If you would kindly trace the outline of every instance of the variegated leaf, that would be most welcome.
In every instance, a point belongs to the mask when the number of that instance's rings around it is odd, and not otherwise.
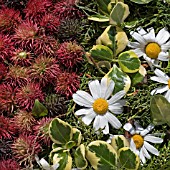
[[[63,121],[58,118],[54,118],[51,122],[49,126],[49,135],[51,139],[54,143],[63,145],[70,141],[72,139],[73,133],[72,127],[67,123]]]
[[[110,2],[110,0],[97,0],[97,2],[99,9],[103,14],[108,15],[109,15],[108,6],[108,5]]]
[[[129,89],[131,85],[131,80],[127,74],[123,72],[114,64],[110,71],[104,76],[111,79],[115,82],[115,84],[114,93],[118,92],[122,90],[125,90],[127,92]]]
[[[117,154],[113,147],[109,144],[107,142],[98,140],[99,141],[94,141],[90,143],[87,147],[87,152],[86,156],[92,166],[95,170],[112,170],[116,169],[117,163]]]
[[[72,139],[76,144],[78,147],[80,145],[82,137],[81,131],[76,128],[73,128],[73,135]]]
[[[138,4],[146,4],[154,0],[129,0],[131,1]]]
[[[87,18],[90,20],[100,22],[108,22],[109,21],[109,17],[107,16],[101,15],[97,14],[99,15],[92,15]]]

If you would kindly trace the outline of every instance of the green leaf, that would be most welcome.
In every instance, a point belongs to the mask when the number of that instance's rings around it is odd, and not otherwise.
[[[120,26],[122,24],[129,14],[130,14],[128,5],[125,4],[121,2],[118,2],[114,7],[111,12],[110,15],[110,24],[112,25],[116,25]]]
[[[85,170],[88,164],[87,161],[85,157],[85,148],[84,144],[81,144],[76,150],[74,154],[75,162],[75,163],[77,167],[78,168],[83,170],[84,168]]]
[[[119,160],[121,164],[121,167],[123,167],[127,169],[133,170],[137,170],[139,166],[140,162],[140,160],[138,156],[139,155],[136,155],[129,147],[126,147],[119,149],[118,153],[119,157]]]
[[[94,60],[100,61],[104,61],[102,60],[107,61],[112,61],[113,57],[113,53],[111,49],[110,50],[107,46],[101,45],[94,45],[92,49],[90,50],[91,56],[92,58],[93,56]]]
[[[141,66],[141,63],[137,55],[132,51],[126,51],[122,53],[118,56],[118,62],[120,67],[124,72],[129,73],[134,73],[138,71],[140,66]]]
[[[96,15],[92,15],[87,18],[90,20],[91,20],[99,22],[108,22],[109,21],[109,17],[102,15],[98,15],[100,14]]]
[[[132,2],[139,4],[146,4],[154,0],[129,0]]]
[[[110,0],[97,0],[97,2],[99,9],[103,14],[108,15],[109,15],[108,6],[108,5],[110,2]]]
[[[125,147],[129,147],[129,141],[123,136],[125,135],[114,135],[111,141],[111,144],[113,148],[117,151],[118,150],[121,148]]]
[[[117,154],[113,147],[109,144],[107,142],[98,140],[99,141],[94,141],[90,143],[87,147],[87,152],[86,157],[89,161],[92,166],[95,170],[114,170],[116,169],[117,161]]]
[[[67,143],[72,139],[73,133],[72,127],[67,123],[63,121],[58,118],[54,118],[51,122],[49,128],[49,135],[52,141],[57,144],[61,144],[62,145]]]
[[[170,127],[170,116],[169,112],[170,104],[166,99],[164,96],[160,95],[154,95],[151,99],[150,107],[151,109],[151,115],[153,123],[157,125],[161,125],[167,123]]]
[[[78,147],[80,145],[82,137],[81,131],[76,128],[73,128],[73,135],[72,139],[76,144]]]
[[[131,85],[131,81],[128,75],[120,70],[120,69],[114,64],[112,68],[105,76],[106,77],[112,79],[115,83],[114,93],[116,93],[122,90],[125,90],[127,92],[129,89]]]
[[[48,113],[48,111],[46,107],[41,103],[40,103],[38,99],[36,99],[34,105],[32,109],[32,112],[33,116],[38,117],[42,117],[47,115]]]
[[[75,141],[70,141],[64,145],[65,148],[70,149],[74,147],[75,145],[76,147],[76,145]]]

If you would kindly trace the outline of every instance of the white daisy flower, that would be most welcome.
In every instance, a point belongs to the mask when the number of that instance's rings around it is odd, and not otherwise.
[[[136,122],[134,123],[135,127],[135,129],[130,123],[126,123],[123,127],[126,131],[130,132],[131,136],[130,141],[130,147],[140,158],[143,164],[144,163],[146,162],[146,158],[149,159],[151,158],[150,153],[149,155],[148,151],[153,154],[157,156],[159,155],[159,153],[157,149],[150,144],[151,143],[162,143],[163,141],[163,139],[157,137],[152,134],[147,134],[155,127],[151,124],[145,129],[144,129]]]
[[[115,83],[107,78],[102,78],[100,84],[98,80],[91,81],[88,85],[92,96],[86,92],[81,90],[78,90],[74,95],[73,93],[73,98],[74,102],[81,106],[87,107],[85,109],[81,109],[75,112],[76,115],[82,115],[82,121],[87,125],[89,125],[92,121],[94,119],[93,127],[96,131],[100,128],[103,129],[103,134],[108,134],[109,132],[109,127],[108,123],[110,123],[114,128],[119,129],[122,125],[120,122],[113,114],[121,114],[123,110],[123,106],[125,105],[125,100],[120,100],[125,94],[126,93],[124,90],[120,91],[114,95],[109,99],[110,95],[111,96],[114,89]]]
[[[160,94],[166,92],[164,96],[165,96],[165,97],[168,101],[169,103],[170,101],[170,77],[168,77],[165,73],[158,69],[155,69],[154,74],[155,72],[156,76],[152,76],[151,79],[151,80],[161,83],[165,84],[164,86],[160,87],[157,88],[151,91],[151,95],[157,94],[160,93]]]
[[[128,46],[132,48],[132,52],[133,50],[138,56],[139,57],[143,56],[143,58],[147,61],[151,68],[154,66],[152,65],[158,65],[159,60],[162,61],[168,61],[169,59],[169,53],[167,52],[170,47],[170,41],[167,40],[170,38],[170,34],[167,30],[166,28],[161,29],[155,37],[155,32],[153,28],[151,28],[147,29],[147,33],[142,27],[138,27],[140,28],[137,28],[137,32],[132,32],[130,33],[133,38],[139,42],[129,42]]]

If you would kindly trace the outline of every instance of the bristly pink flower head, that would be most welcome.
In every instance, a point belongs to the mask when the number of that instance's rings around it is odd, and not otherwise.
[[[6,35],[0,34],[0,60],[3,61],[1,60],[5,60],[9,59],[14,49],[14,44],[11,39],[9,35]]]
[[[43,118],[37,122],[35,126],[33,126],[34,134],[37,134],[35,135],[39,136],[39,141],[46,145],[47,146],[49,146],[51,141],[51,139],[50,139],[48,130],[50,122],[51,122],[52,118],[47,118],[45,117]]]
[[[63,73],[59,74],[56,82],[55,89],[56,93],[66,96],[67,98],[72,96],[72,94],[76,92],[79,89],[80,85],[80,78],[77,74],[73,72],[74,73],[65,72],[61,72]]]
[[[41,102],[42,101],[44,101],[44,94],[41,89],[40,84],[36,83],[29,82],[26,86],[20,87],[22,88],[17,89],[15,101],[16,101],[16,103],[20,109],[25,109],[23,110],[31,111],[34,105],[36,99],[37,99]]]
[[[20,135],[14,142],[11,147],[13,151],[14,156],[16,159],[18,163],[19,161],[20,165],[28,166],[27,167],[29,166],[30,167],[33,163],[35,159],[35,154],[39,154],[37,153],[41,152],[41,147],[39,143],[37,141],[37,137],[34,135]]]
[[[2,83],[0,85],[0,112],[3,113],[1,112],[6,112],[10,114],[13,112],[14,107],[15,103],[14,105],[15,98],[16,88],[12,87],[10,84],[6,84]]]
[[[14,125],[13,127],[12,120],[13,119],[6,117],[5,118],[2,114],[0,117],[0,139],[10,139],[14,137],[13,134],[14,136],[17,132],[17,129]]]
[[[51,57],[39,56],[39,57],[35,59],[35,63],[31,66],[29,71],[28,74],[30,75],[30,79],[35,82],[39,82],[43,87],[47,85],[48,83],[52,83],[53,84],[56,79],[61,71],[60,70],[59,66],[56,62],[56,59],[55,59]]]
[[[53,13],[62,20],[62,19],[71,18],[82,18],[84,16],[82,12],[77,8],[76,7],[74,1],[71,0],[67,1],[63,0],[59,2],[58,2],[55,4]]]
[[[7,160],[4,159],[0,161],[0,166],[1,170],[20,170],[20,166],[19,165],[15,160],[11,159],[7,159]]]
[[[12,85],[14,87],[20,86],[19,87],[26,85],[28,81],[28,76],[27,71],[28,73],[28,68],[19,66],[11,66],[10,65],[9,70],[7,74],[5,79],[5,83]]]
[[[2,63],[0,63],[0,81],[4,78],[5,78],[6,75],[8,70],[6,66]]]
[[[0,8],[0,31],[5,32],[3,33],[8,33],[8,34],[13,32],[14,28],[16,28],[19,23],[20,23],[22,19],[21,20],[20,12],[15,10],[11,8],[8,8],[4,6],[1,10]]]
[[[80,63],[83,59],[82,57],[84,53],[84,51],[82,47],[80,46],[75,42],[65,42],[61,44],[60,45],[57,51],[57,55],[59,62],[63,64],[66,68],[73,68],[76,64]]]
[[[40,23],[41,29],[42,27],[45,31],[46,35],[50,34],[49,35],[57,34],[57,32],[59,28],[60,22],[59,17],[58,19],[55,15],[48,13],[50,14],[45,14],[42,18],[41,22]]]
[[[32,128],[36,121],[31,112],[28,112],[24,110],[18,110],[13,119],[13,122],[12,122],[15,127],[17,127],[18,130],[20,134],[22,133],[24,134],[28,134],[32,132]]]
[[[36,0],[29,0],[27,4],[25,10],[24,8],[25,16],[25,17],[30,19],[37,23],[39,23],[41,20],[44,14],[48,12],[47,11],[52,7],[52,1],[50,0],[42,0],[44,1]]]
[[[23,66],[30,66],[34,59],[31,53],[32,52],[27,52],[26,50],[19,48],[20,49],[15,49],[15,51],[13,53],[11,58],[10,59],[14,65]]]

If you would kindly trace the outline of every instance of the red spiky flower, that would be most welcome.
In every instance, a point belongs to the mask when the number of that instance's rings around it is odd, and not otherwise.
[[[39,141],[44,143],[45,145],[49,146],[51,141],[50,136],[49,138],[48,128],[50,123],[52,119],[53,118],[47,118],[45,117],[43,118],[37,122],[37,123],[34,127],[33,125],[34,135],[35,133],[38,137],[39,135]]]
[[[18,27],[17,26],[21,21],[21,19],[20,12],[15,10],[11,8],[8,8],[4,6],[2,7],[4,8],[0,9],[0,31],[4,32],[5,33],[12,33],[14,28]]]
[[[25,16],[25,17],[30,19],[37,23],[39,23],[41,20],[44,14],[51,8],[52,4],[51,0],[42,0],[44,1],[36,0],[29,0],[27,4],[25,10],[24,8]]]
[[[20,170],[20,166],[19,165],[15,160],[11,159],[7,159],[7,160],[4,159],[0,161],[0,166],[1,170]]]
[[[13,88],[10,84],[6,84],[2,83],[1,85],[0,83],[0,111],[3,112],[12,113],[14,109],[14,105],[15,107],[14,103],[15,99],[16,88]]]
[[[51,57],[39,56],[39,57],[35,59],[35,63],[31,66],[29,71],[28,74],[29,74],[31,79],[35,82],[40,82],[40,83],[43,87],[49,83],[54,83],[54,81],[58,76],[60,72],[59,65],[57,64],[55,59]]]
[[[82,12],[77,8],[76,9],[75,2],[76,1],[69,1],[63,0],[59,2],[58,2],[55,4],[53,13],[61,19],[61,20],[67,18],[82,18],[84,16]]]
[[[80,63],[83,59],[82,57],[84,53],[84,51],[82,47],[80,46],[75,42],[65,42],[61,44],[60,45],[57,51],[57,54],[59,62],[63,64],[66,68],[73,68],[76,64]]]
[[[0,34],[0,60],[5,60],[9,59],[14,49],[14,45],[13,47],[14,44],[11,39],[9,35],[6,35]]]
[[[12,120],[13,119],[6,117],[5,118],[2,114],[0,117],[0,139],[11,139],[13,136],[14,135],[17,133],[17,129],[14,125],[13,127]]]
[[[44,100],[44,94],[41,89],[40,86],[41,85],[37,83],[33,83],[29,82],[26,86],[20,87],[22,88],[17,89],[16,95],[16,99],[15,100],[20,109],[25,109],[23,110],[31,111],[34,105],[35,100],[38,99],[40,102]]]
[[[28,81],[28,73],[27,75],[28,70],[27,68],[19,66],[11,66],[10,65],[9,70],[7,74],[5,79],[5,83],[7,83],[15,87],[19,86],[20,87],[26,85]]]
[[[79,76],[75,73],[61,72],[63,73],[59,74],[57,79],[55,87],[56,93],[64,95],[68,98],[69,97],[79,89],[80,85],[80,80]]]
[[[6,76],[7,72],[7,67],[2,63],[0,63],[0,81]]]
[[[45,14],[42,19],[40,23],[40,26],[44,29],[46,34],[53,35],[51,34],[56,34],[59,28],[60,22],[59,17],[58,19],[55,15],[51,14]]]
[[[30,66],[34,58],[33,57],[31,53],[32,52],[27,52],[26,50],[19,48],[20,49],[15,49],[15,50],[12,55],[11,60],[14,65],[24,66],[28,67],[26,66]]]
[[[32,127],[35,123],[36,121],[31,112],[29,112],[22,110],[18,110],[13,119],[13,125],[18,128],[19,133],[27,134],[32,132]]]
[[[14,156],[19,163],[28,167],[28,166],[30,167],[34,161],[35,159],[35,154],[39,154],[37,153],[41,152],[41,147],[39,143],[37,141],[37,137],[34,135],[20,135],[14,142],[11,147],[13,151]]]

